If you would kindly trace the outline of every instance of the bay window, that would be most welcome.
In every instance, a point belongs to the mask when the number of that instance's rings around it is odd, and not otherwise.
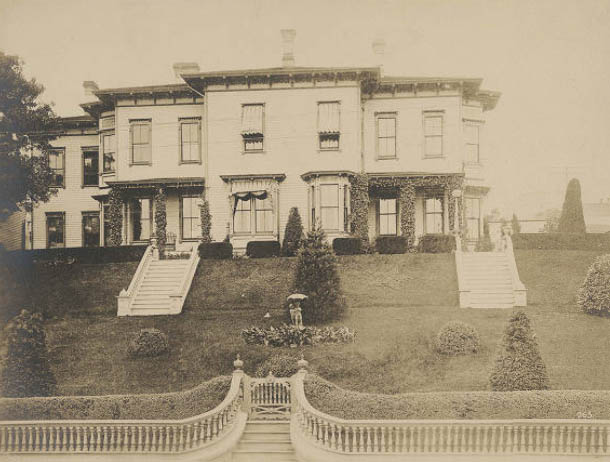
[[[339,184],[322,184],[320,187],[320,215],[322,228],[328,230],[339,230]]]
[[[114,131],[111,131],[102,133],[101,137],[102,143],[103,160],[102,173],[111,173],[115,171],[115,135]]]

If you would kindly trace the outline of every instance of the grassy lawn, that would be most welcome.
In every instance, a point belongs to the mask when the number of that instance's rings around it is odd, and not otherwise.
[[[277,325],[283,321],[282,303],[290,291],[295,258],[201,262],[182,315],[173,317],[137,318],[116,318],[116,294],[127,285],[137,264],[76,265],[66,270],[47,268],[40,271],[32,298],[33,304],[47,313],[48,342],[61,394],[101,394],[133,392],[142,393],[174,391],[191,387],[212,377],[230,373],[236,352],[244,359],[247,372],[252,373],[265,358],[281,352],[299,356],[300,350],[245,345],[240,336],[240,329],[253,326]],[[401,393],[415,391],[485,390],[496,347],[511,311],[459,309],[453,255],[408,255],[339,256],[341,278],[349,309],[341,323],[357,330],[356,343],[303,348],[305,356],[320,375],[345,388],[368,392]],[[610,363],[604,360],[609,345],[610,319],[581,314],[575,304],[575,294],[597,252],[565,251],[516,251],[521,278],[528,289],[529,305],[526,309],[531,318],[554,389],[610,389]],[[446,358],[434,352],[433,339],[440,327],[449,320],[462,320],[475,326],[481,335],[482,349],[476,356],[458,358]],[[143,360],[128,359],[126,352],[129,341],[140,327],[156,327],[169,334],[171,352],[165,357]],[[272,316],[269,321],[262,317],[268,310]]]

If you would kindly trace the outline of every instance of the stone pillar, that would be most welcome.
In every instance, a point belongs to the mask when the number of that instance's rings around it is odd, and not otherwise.
[[[410,250],[414,247],[415,239],[415,187],[408,181],[400,185],[399,193],[400,215],[401,234],[406,237],[408,250]]]

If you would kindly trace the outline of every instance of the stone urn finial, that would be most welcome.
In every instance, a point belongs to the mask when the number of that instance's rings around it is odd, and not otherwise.
[[[244,362],[240,359],[240,355],[238,354],[237,353],[236,358],[233,363],[235,369],[238,370],[242,370]]]

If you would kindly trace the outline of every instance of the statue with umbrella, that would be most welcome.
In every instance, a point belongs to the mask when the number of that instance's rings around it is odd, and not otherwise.
[[[302,318],[302,310],[301,305],[302,301],[308,298],[305,294],[295,293],[287,297],[287,301],[289,302],[289,308],[291,323],[299,329],[304,329]]]

